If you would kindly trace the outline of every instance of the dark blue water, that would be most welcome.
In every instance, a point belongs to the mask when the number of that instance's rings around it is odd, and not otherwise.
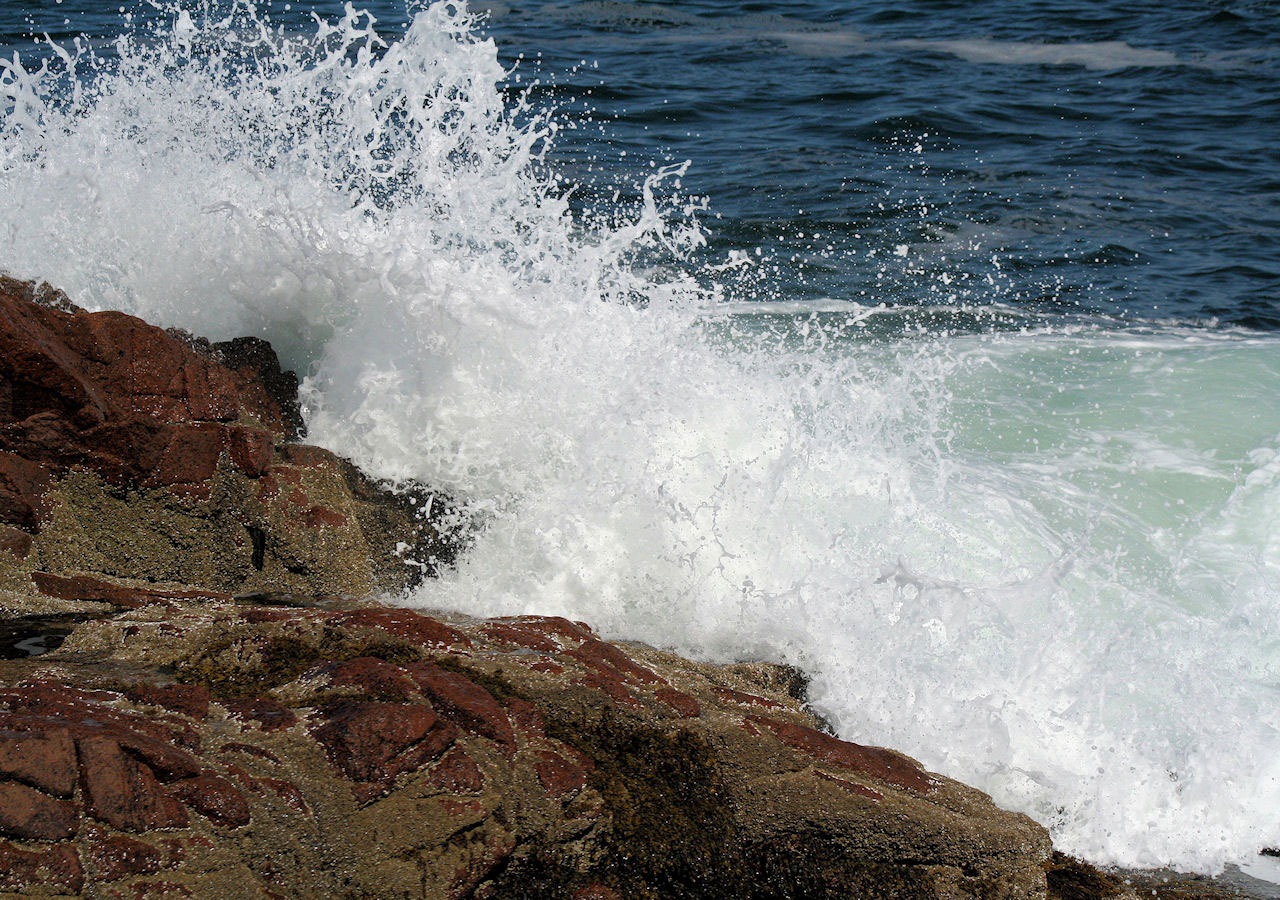
[[[1280,13],[1267,3],[1206,12],[1200,3],[1126,4],[1122,14],[1079,3],[926,3],[862,4],[682,4],[670,7],[590,2],[495,15],[500,44],[542,49],[546,67],[561,70],[582,58],[603,63],[571,79],[577,92],[593,85],[592,102],[617,119],[612,131],[639,155],[667,153],[695,161],[689,184],[712,197],[717,248],[762,246],[800,270],[808,295],[930,302],[987,298],[1161,317],[1209,318],[1262,327],[1280,325],[1280,49]]]
[[[736,249],[766,261],[737,291],[745,297],[828,298],[927,306],[1003,304],[1045,311],[1280,329],[1280,7],[1273,3],[1141,2],[1108,7],[1086,2],[702,3],[665,4],[606,2],[489,4],[488,30],[513,73],[510,88],[559,107],[565,123],[550,163],[579,186],[575,204],[596,209],[631,201],[649,165],[691,160],[684,191],[708,197],[706,259],[715,262]],[[32,35],[108,42],[123,28],[114,4],[48,0],[0,9],[0,47],[37,57]],[[304,27],[311,13],[334,14],[339,3],[272,4],[273,21],[287,28]],[[364,3],[391,35],[407,20],[401,3]],[[125,6],[141,19],[149,10]]]

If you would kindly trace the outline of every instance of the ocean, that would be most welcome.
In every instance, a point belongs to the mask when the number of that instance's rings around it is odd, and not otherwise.
[[[1046,824],[1059,848],[1101,864],[1262,871],[1259,850],[1280,845],[1280,7],[1268,2],[907,1],[454,3],[44,0],[0,7],[0,269],[53,282],[86,308],[116,308],[211,337],[264,336],[301,375],[310,438],[394,482],[418,481],[461,498],[475,539],[455,567],[398,602],[483,615],[541,613],[588,621],[603,633],[714,660],[775,659],[810,673],[812,701],[845,739],[897,748]]]

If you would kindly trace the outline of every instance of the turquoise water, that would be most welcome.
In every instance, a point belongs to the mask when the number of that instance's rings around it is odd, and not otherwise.
[[[1216,870],[1280,842],[1280,347],[1277,310],[1277,22],[1269,4],[1239,4],[1210,13],[1180,3],[1135,4],[1122,15],[1077,3],[751,4],[493,4],[479,17],[460,4],[342,10],[330,4],[162,4],[119,15],[68,0],[1,12],[0,267],[60,284],[83,306],[119,308],[220,339],[250,332],[270,339],[303,375],[310,437],[389,479],[418,479],[465,496],[482,531],[457,568],[402,602],[486,614],[533,612],[584,618],[609,633],[716,659],[771,657],[812,672],[815,701],[846,738],[898,747],[1047,824],[1061,848],[1103,862]]]

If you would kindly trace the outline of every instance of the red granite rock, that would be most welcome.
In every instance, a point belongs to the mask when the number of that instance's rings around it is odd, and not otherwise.
[[[36,888],[46,891],[77,894],[83,889],[85,882],[84,871],[75,848],[68,845],[58,845],[34,851],[26,850],[5,842],[0,842],[0,890],[21,894],[33,893]]]
[[[814,774],[824,781],[834,784],[844,791],[877,802],[884,799],[884,795],[867,786],[836,777],[825,772],[818,771]]]
[[[132,701],[159,707],[188,716],[193,719],[202,720],[207,717],[209,711],[210,697],[209,691],[201,685],[176,684],[163,686],[148,684],[136,684],[126,689],[124,693]]]
[[[223,593],[285,590],[355,596],[404,590],[453,557],[458,548],[441,523],[453,501],[439,502],[431,515],[326,450],[289,445],[303,430],[295,376],[285,373],[267,342],[248,337],[217,345],[116,312],[87,313],[49,289],[0,277],[0,529],[0,550],[42,562],[35,581],[52,598],[132,607],[165,596],[165,590],[129,590],[115,579],[186,584]],[[368,623],[414,640],[431,638],[410,617],[372,617]],[[62,611],[63,605],[27,599],[34,611]],[[117,530],[141,532],[142,541],[124,540]],[[457,640],[442,625],[434,638]],[[91,579],[73,585],[52,578]]]
[[[179,828],[188,825],[188,816],[180,801],[167,791],[150,768],[123,751],[119,743],[111,737],[82,737],[78,742],[81,760],[81,775],[88,813],[98,820],[123,831],[142,832],[160,828]]]
[[[586,623],[571,621],[562,617],[554,616],[524,616],[513,619],[499,620],[510,625],[566,639],[572,643],[578,643],[595,637],[592,630]]]
[[[339,614],[332,618],[332,624],[339,627],[375,629],[432,649],[465,649],[471,646],[471,641],[461,632],[441,622],[406,609],[388,608],[367,608]]]
[[[298,719],[295,713],[274,699],[268,698],[240,698],[220,701],[231,716],[244,722],[252,724],[266,731],[278,731],[290,728],[297,723]]]
[[[524,734],[532,736],[545,736],[545,720],[536,705],[519,697],[507,699],[505,703],[505,709],[512,724]]]
[[[0,379],[6,383],[5,402],[0,405],[0,449],[57,470],[73,465],[84,466],[114,482],[148,485],[202,485],[224,452],[249,475],[261,475],[270,460],[263,450],[272,435],[284,435],[289,429],[286,413],[257,377],[222,366],[212,348],[193,343],[119,312],[88,313],[65,303],[61,309],[32,301],[28,287],[6,279],[0,283]],[[15,524],[33,526],[31,511],[40,492],[29,467],[16,478],[9,469],[0,468],[0,514]],[[238,420],[256,425],[232,425]]]
[[[85,844],[85,863],[93,880],[110,882],[133,876],[152,874],[164,868],[168,854],[154,845],[123,835],[115,835],[98,829]]]
[[[51,467],[24,458],[18,454],[0,449],[0,522],[10,523],[20,528],[33,529],[37,526],[39,512],[43,506],[41,499],[54,478],[55,471]]]
[[[488,690],[458,673],[445,670],[432,663],[410,663],[405,670],[430,700],[438,713],[466,730],[480,734],[508,747],[514,745],[514,734],[510,721],[501,706]]]
[[[69,801],[56,799],[38,790],[16,782],[0,781],[0,835],[25,840],[55,841],[73,836],[78,828],[80,816],[77,807]]]
[[[47,727],[38,731],[0,731],[0,777],[7,777],[36,787],[50,794],[66,798],[73,794],[77,777],[77,763],[75,747],[68,729],[61,727]]]
[[[231,460],[239,469],[252,477],[260,477],[268,472],[272,462],[275,435],[267,429],[241,426],[229,429],[227,449]]]
[[[170,590],[143,588],[122,585],[89,576],[63,576],[41,571],[32,572],[32,580],[43,593],[60,599],[104,602],[123,608],[136,608],[158,601],[192,599],[214,599],[229,600],[230,596],[221,592],[204,590]]]
[[[604,677],[621,679],[632,684],[666,684],[665,680],[650,669],[636,662],[624,653],[620,648],[593,637],[589,637],[573,650],[567,651],[566,655],[579,660],[594,668]]]
[[[9,554],[17,559],[24,560],[29,556],[34,544],[33,538],[30,534],[9,526],[0,525],[0,551]],[[0,519],[4,514],[0,511]]]
[[[326,450],[286,443],[301,427],[291,383],[264,342],[246,339],[218,345],[160,330],[120,313],[85,313],[51,290],[0,278],[0,543],[7,595],[36,587],[51,607],[84,600],[116,607],[109,618],[81,624],[61,648],[37,660],[0,665],[0,835],[26,844],[0,841],[0,891],[130,897],[228,894],[291,896],[571,897],[579,900],[671,896],[1044,896],[1048,842],[1042,828],[890,751],[830,737],[766,664],[712,667],[639,646],[602,641],[584,623],[536,615],[481,622],[363,604],[378,585],[394,592],[407,584],[397,546],[420,540],[435,560],[450,549],[419,517],[437,498],[393,496]]]
[[[697,718],[701,713],[701,706],[696,698],[686,693],[667,687],[660,687],[655,692],[655,697],[677,711],[684,718]]]
[[[796,870],[818,871],[833,884],[867,885],[868,871],[906,897],[923,876],[952,886],[928,896],[964,896],[970,882],[1004,886],[990,896],[1033,896],[1045,877],[1039,854],[1048,844],[1027,820],[999,812],[974,792],[929,775],[905,756],[824,735],[768,667],[700,667],[651,649],[604,643],[579,624],[556,620],[448,624],[409,610],[247,609],[236,603],[172,600],[83,625],[49,664],[105,653],[140,680],[118,690],[70,687],[41,677],[0,689],[0,773],[26,803],[34,794],[73,812],[97,894],[182,882],[199,894],[221,859],[249,867],[264,884],[283,883],[306,895],[516,896],[554,873],[559,897],[606,887],[622,896],[681,895],[708,883],[731,885],[735,896],[762,896],[792,883]],[[31,743],[63,773],[36,786],[29,771],[4,774],[6,740]],[[229,743],[227,719],[207,712],[207,692],[227,685],[215,659],[234,667],[233,694],[214,701],[243,722],[303,722],[305,727],[249,727]],[[192,683],[160,687],[161,675],[142,673],[159,647],[204,662],[167,669]],[[168,840],[207,842],[183,856],[157,854]],[[39,832],[56,842],[70,840],[68,824]],[[56,720],[65,733],[44,735],[39,723]],[[67,795],[68,768],[74,769],[81,789]],[[316,849],[342,847],[340,864]]]
[[[207,485],[214,475],[220,457],[230,449],[230,437],[226,426],[209,422],[195,422],[180,430],[173,430],[164,436],[162,450],[156,467],[141,479],[143,485],[150,487],[169,485]]]
[[[87,313],[68,303],[53,305],[33,300],[26,286],[6,278],[0,282],[0,301],[8,323],[0,333],[4,357],[25,362],[23,370],[12,375],[11,413],[21,418],[43,409],[69,410],[94,421],[116,411],[122,395],[145,407],[148,416],[165,421],[232,421],[247,406],[268,426],[284,430],[280,406],[255,379],[221,365],[209,350],[200,353],[192,343],[119,312]]]
[[[256,607],[242,611],[242,619],[251,624],[277,623],[304,616],[314,616],[310,611],[302,610]]]
[[[316,674],[325,679],[332,688],[350,688],[356,690],[366,699],[399,702],[405,702],[418,692],[418,686],[405,670],[383,660],[371,657],[359,657],[346,662],[325,664]]]
[[[716,697],[723,701],[743,705],[774,709],[784,708],[783,704],[748,692],[738,691],[717,686],[714,690]]]
[[[423,705],[374,702],[343,701],[331,705],[321,712],[321,722],[312,728],[312,733],[325,749],[335,766],[354,781],[385,785],[398,775],[416,770],[441,755],[457,736],[457,729]]]
[[[625,680],[617,675],[615,671],[604,666],[600,670],[584,672],[574,683],[598,692],[609,698],[613,702],[632,709],[638,709],[643,708],[643,704],[629,689]]]
[[[561,644],[543,630],[528,623],[519,621],[496,620],[486,623],[483,629],[485,636],[504,646],[522,647],[546,653],[553,653],[562,649]]]
[[[172,792],[188,806],[218,825],[234,828],[248,824],[251,817],[250,808],[242,793],[227,780],[215,775],[206,774],[175,782],[171,787]]]
[[[533,765],[539,782],[550,798],[561,799],[582,790],[587,785],[587,771],[583,766],[567,758],[565,754],[551,750],[538,750]]]
[[[771,731],[785,744],[813,758],[832,765],[857,772],[887,783],[921,793],[928,793],[934,786],[927,773],[914,761],[903,755],[887,749],[864,746],[844,741],[808,727],[761,716],[750,716],[750,721]]]
[[[295,812],[305,815],[310,815],[312,811],[310,806],[300,788],[292,782],[282,779],[263,777],[250,779],[250,788],[260,794],[268,794],[280,800]]]
[[[302,514],[302,519],[309,528],[322,528],[326,527],[335,528],[344,526],[347,522],[347,517],[338,512],[319,505],[312,505]]]
[[[442,790],[458,793],[477,793],[484,790],[486,782],[484,776],[475,760],[461,748],[455,747],[447,752],[432,769],[430,775],[431,782]]]
[[[170,730],[162,731],[161,737],[154,733],[146,733],[142,728],[143,722],[134,721],[129,723],[134,729],[114,731],[112,738],[132,757],[142,762],[164,782],[195,777],[203,771],[199,760],[177,743],[178,732]],[[82,755],[84,737],[79,742]]]
[[[116,708],[115,704],[122,699],[122,694],[105,690],[81,690],[50,679],[36,679],[0,692],[0,707],[7,707],[7,711],[0,711],[0,733],[52,733],[48,723],[54,722],[72,737],[109,737],[122,743],[133,753],[147,759],[150,764],[178,778],[198,772],[198,764],[186,750],[199,746],[200,737],[192,723],[170,716],[143,716]]]

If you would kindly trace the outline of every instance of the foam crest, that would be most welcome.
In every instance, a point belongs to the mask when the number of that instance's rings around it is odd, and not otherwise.
[[[719,272],[685,262],[702,241],[697,206],[678,194],[682,167],[653,171],[636,206],[606,220],[574,215],[547,155],[560,122],[504,93],[506,74],[464,3],[432,3],[392,42],[355,9],[304,34],[284,31],[246,0],[230,4],[167,4],[158,30],[135,24],[108,57],[72,45],[40,67],[0,60],[0,183],[11,209],[0,231],[0,266],[55,282],[85,306],[119,308],[214,337],[265,336],[302,372],[310,436],[385,478],[422,480],[465,496],[484,527],[459,566],[406,601],[484,613],[565,614],[609,632],[720,659],[760,657],[791,661],[815,675],[815,700],[849,739],[898,747],[1048,823],[1061,847],[1099,861],[1215,869],[1278,842],[1280,710],[1280,522],[1280,377],[1273,338],[1025,321],[978,334],[875,325],[910,320],[885,307],[720,304]]]
[[[1266,418],[1248,415],[1277,384],[1272,341],[1225,343],[1212,352],[1174,337],[1039,333],[879,345],[857,344],[831,333],[777,340],[752,318],[722,335],[721,355],[683,346],[654,370],[643,362],[654,346],[576,345],[574,359],[605,379],[629,378],[634,406],[611,411],[607,430],[590,417],[576,433],[561,431],[561,466],[539,467],[520,503],[494,521],[442,590],[451,604],[488,613],[554,613],[591,619],[609,632],[721,658],[782,657],[816,673],[816,699],[848,738],[908,748],[938,770],[969,780],[1050,825],[1063,849],[1131,865],[1179,864],[1210,869],[1251,855],[1275,835],[1270,811],[1280,799],[1270,751],[1277,745],[1277,568],[1269,559],[1268,515],[1247,535],[1237,531],[1256,514],[1242,507],[1258,496],[1266,513],[1275,500]],[[545,401],[567,408],[552,418],[563,429],[584,400],[553,390]],[[1247,372],[1260,378],[1225,409],[1223,388]],[[1149,407],[1120,406],[1137,394]],[[1174,409],[1187,396],[1203,408]],[[436,588],[418,601],[439,602]]]

